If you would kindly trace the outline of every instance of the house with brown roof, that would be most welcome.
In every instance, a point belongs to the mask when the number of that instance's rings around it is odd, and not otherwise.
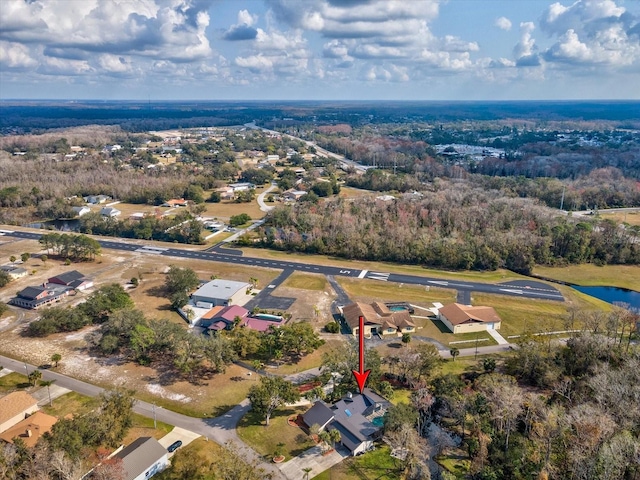
[[[0,434],[23,420],[29,415],[37,411],[38,407],[36,399],[27,393],[22,391],[17,391],[0,398]]]
[[[501,319],[493,307],[483,306],[470,306],[457,303],[453,303],[440,308],[437,316],[454,334],[461,333],[465,333],[500,329],[501,325]]]
[[[36,412],[11,427],[0,434],[0,439],[8,443],[14,443],[14,438],[19,438],[24,442],[27,447],[34,447],[38,441],[45,433],[50,432],[53,426],[58,420],[57,418],[40,411]]]
[[[359,328],[359,319],[362,315],[364,322],[364,335],[368,337],[375,334],[380,335],[400,335],[404,333],[410,333],[415,331],[415,324],[407,310],[391,311],[384,303],[378,302],[374,302],[370,304],[357,302],[344,307],[342,312],[343,316],[353,335],[357,337]]]

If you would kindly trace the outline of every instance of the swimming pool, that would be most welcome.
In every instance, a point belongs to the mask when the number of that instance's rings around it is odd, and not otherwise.
[[[381,417],[377,417],[373,418],[371,423],[377,427],[382,427],[384,424],[384,417],[380,416]]]
[[[267,320],[279,322],[283,320],[283,317],[275,315],[265,314],[256,314],[255,317],[256,318],[264,320]]]
[[[389,310],[393,312],[408,310],[404,307],[400,306],[392,306],[388,308],[390,309]]]

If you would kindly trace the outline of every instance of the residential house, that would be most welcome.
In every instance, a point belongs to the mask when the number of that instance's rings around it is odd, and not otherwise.
[[[237,183],[229,184],[228,186],[235,192],[248,190],[256,188],[255,184],[247,182],[240,182],[242,183]]]
[[[6,272],[12,279],[16,279],[21,278],[28,275],[28,271],[25,269],[12,264],[7,264],[9,265],[4,265],[0,266],[0,270]]]
[[[285,201],[297,201],[305,195],[309,194],[308,193],[307,191],[297,190],[289,190],[291,191],[284,192],[282,196],[283,197]]]
[[[37,400],[27,393],[23,391],[17,391],[0,398],[0,433],[4,432],[20,422],[30,415],[38,410]]]
[[[160,206],[165,207],[169,207],[173,208],[178,207],[187,207],[189,202],[190,201],[183,199],[185,198],[181,198],[179,199],[172,199],[167,201]]]
[[[162,471],[169,465],[168,452],[154,437],[140,437],[118,453],[113,457],[122,460],[122,465],[124,472],[124,480],[145,480]]]
[[[0,434],[0,439],[8,443],[14,443],[14,438],[20,438],[27,447],[34,447],[38,441],[45,433],[50,432],[53,426],[58,420],[56,417],[47,414],[41,411],[37,411]]]
[[[362,394],[353,394],[349,393],[339,401],[332,405],[327,404],[322,401],[318,401],[302,416],[302,420],[308,429],[317,424],[321,431],[337,429],[341,435],[340,443],[354,456],[365,452],[373,448],[374,441],[381,437],[383,423],[382,418],[390,405],[388,401],[368,388],[364,388]]]
[[[269,162],[274,162],[279,160],[280,159],[279,155],[275,154],[269,154],[271,155],[267,155],[266,160]]]
[[[36,309],[42,306],[53,303],[70,294],[73,290],[73,288],[61,285],[51,284],[47,284],[40,286],[30,286],[18,292],[16,297],[12,298],[9,302],[9,304],[29,309]]]
[[[242,321],[249,315],[249,311],[243,307],[238,305],[228,305],[230,306],[223,307],[217,306],[212,309],[200,319],[200,326],[208,329],[208,331],[213,332],[232,328],[237,318],[238,318]]]
[[[469,306],[456,303],[441,307],[438,311],[437,317],[455,334],[491,330],[498,330],[501,326],[501,319],[494,308],[485,306]]]
[[[104,207],[100,210],[100,214],[104,217],[109,218],[113,218],[118,216],[121,215],[121,211],[113,207]]]
[[[246,292],[250,287],[249,283],[217,279],[206,283],[203,285],[191,295],[192,302],[198,307],[203,307],[224,306],[236,304],[246,296]]]
[[[83,200],[88,204],[100,204],[105,203],[108,199],[109,201],[110,197],[106,195],[90,195],[92,196],[87,196],[83,197]]]
[[[91,209],[85,206],[81,206],[79,207],[72,207],[72,209],[79,217],[91,212]]]
[[[94,282],[86,277],[81,273],[76,270],[66,272],[48,279],[48,284],[54,284],[66,286],[80,291],[85,290],[94,286]]]
[[[220,196],[222,200],[230,200],[234,198],[235,197],[235,193],[234,189],[228,186],[226,187],[221,187],[216,189],[216,191],[220,193]]]
[[[404,309],[396,311],[392,311],[384,304],[380,302],[375,302],[371,304],[357,302],[346,306],[342,310],[343,317],[351,330],[354,336],[358,335],[359,325],[359,319],[362,315],[364,322],[364,335],[368,337],[372,335],[400,335],[404,333],[410,333],[415,331],[415,325],[408,311]]]

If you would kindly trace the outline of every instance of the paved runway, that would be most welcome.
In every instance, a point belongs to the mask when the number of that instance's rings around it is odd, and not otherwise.
[[[154,246],[152,242],[146,243],[138,242],[130,243],[122,239],[102,239],[98,240],[102,248],[120,250],[172,257],[196,259],[240,265],[255,266],[278,269],[291,269],[296,271],[328,275],[353,277],[407,284],[450,288],[459,291],[468,291],[561,301],[565,301],[562,294],[554,287],[541,282],[531,281],[514,281],[501,284],[494,284],[457,280],[447,280],[430,277],[355,269],[351,267],[344,268],[306,263],[241,256],[236,255],[237,251],[232,254],[223,253],[224,249],[217,249],[211,252]],[[0,234],[17,238],[37,240],[41,237],[41,233],[1,230]]]

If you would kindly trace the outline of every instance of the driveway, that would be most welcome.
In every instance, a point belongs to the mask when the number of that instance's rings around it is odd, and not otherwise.
[[[283,464],[279,464],[280,471],[290,480],[299,480],[303,478],[307,478],[303,469],[307,468],[311,468],[308,478],[312,478],[342,461],[349,453],[345,450],[340,448],[323,456],[320,446],[317,445],[307,450],[300,455]]]
[[[167,448],[176,441],[181,440],[182,444],[181,448],[187,445],[202,435],[179,427],[174,427],[174,429],[166,435],[160,439],[159,438],[159,443],[165,448]],[[173,456],[175,452],[169,453],[169,457]]]
[[[257,197],[257,201],[260,207],[260,211],[267,212],[275,208],[274,206],[267,206],[264,200],[265,196],[270,192],[276,189],[277,185],[274,183],[272,183],[269,188],[265,190]]]

